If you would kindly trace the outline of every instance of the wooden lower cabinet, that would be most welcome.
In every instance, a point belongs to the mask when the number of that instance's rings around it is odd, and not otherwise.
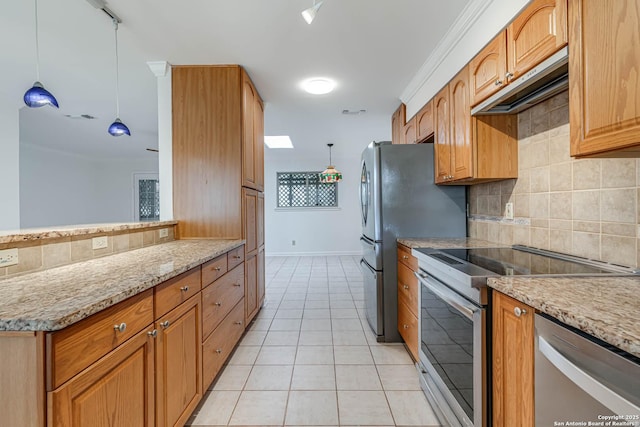
[[[258,306],[261,307],[264,302],[265,296],[265,249],[263,245],[258,251],[257,262],[257,292]]]
[[[186,422],[200,400],[202,396],[202,358],[201,299],[200,295],[196,295],[156,321],[157,338],[156,361],[156,407],[157,426],[171,426],[182,425]]]
[[[56,390],[48,393],[48,425],[59,427],[80,427],[95,426],[126,427],[153,427],[155,423],[154,402],[154,348],[155,340],[147,334],[154,329],[150,326],[143,330],[103,358],[99,360]]]
[[[247,325],[256,315],[260,307],[258,297],[258,260],[257,255],[249,257],[245,260],[245,321]]]
[[[493,427],[534,427],[534,309],[516,300],[501,293],[493,291]]]
[[[417,259],[411,255],[411,249],[398,243],[397,250],[398,257],[397,270],[398,306],[397,309],[398,330],[411,354],[416,362],[419,358],[418,304],[418,281],[413,272],[417,269]]]

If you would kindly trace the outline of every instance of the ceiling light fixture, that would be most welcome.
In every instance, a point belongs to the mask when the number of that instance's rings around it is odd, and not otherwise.
[[[294,148],[291,140],[288,135],[281,135],[279,136],[264,136],[264,142],[267,147],[271,149],[290,149]]]
[[[313,5],[312,7],[305,10],[301,13],[302,16],[307,23],[307,24],[311,24],[313,21],[317,13],[323,2],[323,0],[316,2],[316,0],[313,1]]]
[[[46,105],[50,105],[56,108],[60,108],[56,99],[49,91],[47,91],[40,81],[39,50],[38,23],[38,1],[34,0],[35,8],[35,35],[36,57],[36,80],[31,88],[25,92],[23,99],[26,105],[31,108],[38,108]]]
[[[307,92],[311,94],[320,95],[329,93],[334,90],[336,86],[336,82],[332,80],[327,78],[320,78],[313,78],[306,80],[302,83],[302,88]]]
[[[331,183],[340,182],[342,179],[342,174],[337,170],[335,168],[331,163],[331,149],[334,144],[328,142],[327,146],[329,147],[329,166],[321,173],[319,175],[320,182],[325,183]]]
[[[116,17],[113,17],[112,20],[114,28],[115,38],[115,48],[116,70],[116,118],[114,122],[110,125],[108,129],[108,133],[116,137],[124,135],[131,135],[129,128],[120,120],[119,115],[119,68],[118,45],[118,40],[117,33],[119,24],[122,21]]]

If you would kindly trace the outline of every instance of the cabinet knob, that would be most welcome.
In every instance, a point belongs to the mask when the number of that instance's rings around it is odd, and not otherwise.
[[[499,86],[503,84],[503,81],[498,79],[494,82],[495,86]]]
[[[179,289],[184,292],[188,292],[189,288],[189,286],[184,286]]]
[[[166,320],[166,321],[160,323],[160,326],[164,329],[165,329],[170,326],[170,321]]]
[[[521,317],[519,316],[524,315],[528,312],[527,311],[526,309],[522,309],[518,307],[515,307],[514,309],[514,313],[516,317]]]
[[[514,74],[510,72],[506,72],[505,74],[505,78],[508,82],[509,81],[514,77]]]
[[[156,338],[157,336],[157,331],[155,328],[154,330],[147,332],[147,335],[151,337]]]
[[[233,286],[238,287],[242,286],[241,285],[240,283],[234,283]]]
[[[406,255],[402,255],[404,256],[402,257],[404,260],[408,260],[410,258]]]
[[[406,324],[404,324],[403,327],[404,329],[408,329],[410,327]]]
[[[405,284],[404,286],[403,284],[403,288],[406,290],[410,289],[409,288],[409,286]]]
[[[243,322],[241,321],[235,321],[234,324],[238,325],[242,325]]]
[[[220,349],[216,349],[216,353],[218,354],[221,354],[222,353],[222,349],[218,348]]]
[[[220,270],[221,272],[221,267],[217,266],[219,267],[215,267],[214,270],[219,272]]]
[[[121,332],[121,333],[125,331],[127,326],[125,322],[118,324],[114,325],[114,330],[117,332]]]
[[[239,259],[242,257],[238,255],[234,255],[233,258],[235,259]]]
[[[219,307],[223,304],[221,302],[217,302],[213,304],[216,306]]]

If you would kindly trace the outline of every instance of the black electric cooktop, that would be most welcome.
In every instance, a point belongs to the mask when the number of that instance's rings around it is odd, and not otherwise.
[[[567,259],[557,258],[553,256],[542,255],[514,248],[503,247],[505,248],[482,248],[460,249],[438,249],[439,252],[472,264],[500,275],[588,275],[611,274],[613,270],[609,270]]]

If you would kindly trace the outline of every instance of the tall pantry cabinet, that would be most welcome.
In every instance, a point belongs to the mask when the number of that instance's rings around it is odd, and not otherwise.
[[[179,239],[204,238],[245,238],[245,319],[247,323],[253,319],[264,299],[264,117],[262,100],[245,70],[237,65],[177,66],[172,67],[173,149],[173,198],[174,218],[179,221],[177,232]]]

